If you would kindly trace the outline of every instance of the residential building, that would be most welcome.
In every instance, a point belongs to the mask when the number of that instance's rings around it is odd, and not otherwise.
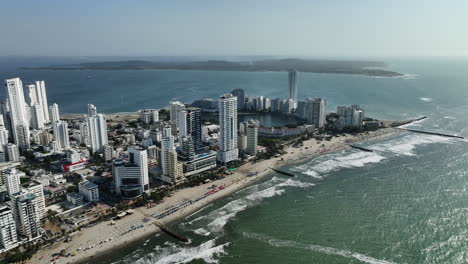
[[[4,205],[0,205],[0,253],[14,248],[18,246],[18,240],[16,226],[12,211],[7,205],[3,204]]]
[[[20,159],[19,151],[17,145],[15,144],[9,143],[5,145],[4,148],[5,157],[7,161],[19,161]]]
[[[58,104],[54,103],[49,108],[51,122],[58,122],[60,120],[60,116],[59,111]]]
[[[36,103],[30,107],[31,120],[31,127],[34,129],[40,129],[44,128],[45,124],[44,114],[43,113],[43,109],[41,105]]]
[[[346,128],[350,128],[359,129],[363,127],[364,120],[365,116],[365,113],[363,109],[358,105],[351,105],[350,107],[346,106],[341,106],[337,107],[337,114],[339,118],[337,122],[335,122],[335,128],[340,129]]]
[[[297,102],[298,83],[297,77],[298,73],[296,70],[292,69],[293,70],[289,70],[288,75],[289,96],[288,100],[289,99],[291,99],[295,101],[293,102]]]
[[[155,123],[159,121],[159,110],[155,109],[145,109],[140,112],[141,119],[144,124],[151,124]]]
[[[37,214],[40,220],[44,219],[46,215],[45,204],[44,190],[42,184],[38,182],[34,181],[31,183],[25,188],[26,192],[31,193],[35,195],[34,204],[35,202]]]
[[[177,126],[179,123],[179,112],[185,110],[185,105],[182,103],[178,101],[171,101],[170,104],[170,121]],[[176,132],[178,131],[174,131],[172,132]]]
[[[67,201],[71,203],[76,206],[79,206],[84,204],[84,196],[82,194],[74,192],[69,192],[71,193],[67,193]]]
[[[86,118],[87,122],[87,126],[89,130],[89,134],[90,144],[93,152],[102,152],[104,145],[108,144],[108,140],[107,129],[106,119],[105,115],[101,114],[95,114]],[[93,113],[96,113],[96,108],[92,104],[88,112]]]
[[[310,124],[315,126],[315,128],[323,128],[325,124],[326,120],[326,103],[325,99],[321,98],[310,98],[306,99],[306,101],[307,105],[306,110],[306,120],[307,124]]]
[[[173,184],[178,184],[184,181],[185,179],[183,171],[183,164],[179,162],[178,161],[177,157],[177,153],[175,150],[172,150],[168,151],[168,174],[167,176],[163,175],[162,180],[168,183]]]
[[[19,192],[11,196],[10,204],[13,214],[15,221],[17,232],[19,235],[30,241],[40,238],[41,236],[40,219],[38,211],[36,197],[34,193],[23,192]]]
[[[245,93],[244,89],[238,88],[239,89],[235,89],[230,93],[233,95],[237,97],[237,106],[238,110],[244,110],[245,108],[245,102],[246,96],[245,98]]]
[[[57,121],[53,123],[53,130],[55,141],[59,150],[63,150],[71,148],[70,147],[69,137],[68,128],[68,123],[65,121]],[[52,119],[54,118],[52,115]]]
[[[202,138],[201,119],[201,109],[194,107],[187,107],[186,109],[179,112],[179,117],[178,119],[179,123],[178,127],[179,131],[178,135],[180,140],[183,137],[190,137],[193,141],[195,152],[200,152],[203,148]]]
[[[184,166],[184,170],[185,176],[186,177],[199,174],[208,170],[216,167],[216,163],[217,153],[214,151],[210,151],[208,152],[195,155],[192,159],[183,162]]]
[[[22,149],[27,149],[30,147],[29,140],[29,119],[25,102],[22,81],[18,78],[11,79],[5,80],[6,91],[8,99],[9,111],[10,115],[13,138],[15,143]]]
[[[174,142],[174,138],[171,133],[172,129],[169,127],[164,127],[163,130],[163,136],[161,142],[161,164],[162,174],[166,176],[170,175],[169,174],[169,167],[168,152],[174,150],[175,150]]]
[[[234,160],[238,160],[237,125],[237,98],[231,94],[226,94],[221,96],[219,102],[219,123],[220,127],[219,136],[219,143],[218,160],[222,163],[227,163]]]
[[[6,170],[3,172],[4,185],[6,186],[7,191],[10,196],[21,191],[21,184],[20,180],[21,176],[25,176],[25,173],[24,173],[20,171],[15,168],[11,168]]]

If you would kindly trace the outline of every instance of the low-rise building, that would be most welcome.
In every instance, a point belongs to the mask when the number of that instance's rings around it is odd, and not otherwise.
[[[95,184],[89,181],[83,181],[78,184],[79,189],[79,193],[83,195],[86,201],[90,202],[94,202],[99,201],[99,193],[98,186]]]

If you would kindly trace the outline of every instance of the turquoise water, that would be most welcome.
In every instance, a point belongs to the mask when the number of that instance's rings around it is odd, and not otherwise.
[[[467,141],[419,134],[403,133],[397,137],[366,144],[377,151],[371,154],[349,149],[330,154],[284,168],[298,175],[293,179],[274,174],[232,196],[217,201],[212,205],[180,222],[178,228],[192,238],[191,244],[181,244],[163,234],[132,244],[113,255],[94,260],[90,263],[236,263],[468,263],[468,208]],[[468,63],[458,61],[425,61],[415,62],[398,61],[390,63],[390,69],[409,74],[403,78],[376,78],[361,76],[314,74],[300,74],[300,96],[322,96],[327,98],[330,111],[337,104],[360,103],[370,115],[381,118],[402,119],[428,115],[428,119],[410,126],[414,128],[468,136]],[[104,112],[134,110],[146,107],[162,107],[172,98],[187,101],[203,96],[213,97],[237,87],[244,87],[248,93],[274,97],[286,95],[286,75],[281,73],[195,72],[161,71],[128,71],[124,72],[27,72],[24,77],[46,79],[49,97],[59,103],[65,112],[83,112],[87,102],[94,102]],[[67,104],[69,96],[76,99]]]

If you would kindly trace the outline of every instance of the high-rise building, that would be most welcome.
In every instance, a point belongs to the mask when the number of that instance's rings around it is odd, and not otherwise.
[[[144,149],[138,146],[131,146],[133,147],[129,147],[128,151],[129,157],[129,162],[136,165],[136,166],[140,168],[140,172],[141,172],[143,190],[145,191],[149,190],[149,184],[148,163],[148,158],[147,151]]]
[[[60,117],[58,105],[55,103],[49,107],[50,119],[51,122],[56,122],[60,121]]]
[[[174,142],[174,138],[172,134],[171,128],[167,126],[163,128],[163,134],[161,142],[161,165],[162,173],[165,177],[169,175],[169,167],[168,152],[174,150],[175,150]]]
[[[351,105],[350,107],[346,106],[338,106],[337,108],[337,112],[338,116],[342,119],[343,122],[339,122],[339,126],[334,126],[338,129],[349,128],[361,129],[363,125],[365,114],[363,109],[358,105]]]
[[[34,129],[40,129],[44,128],[45,122],[43,111],[43,109],[41,105],[36,103],[30,107],[31,119],[31,127]]]
[[[84,144],[87,146],[91,146],[90,133],[89,129],[88,124],[87,122],[80,122],[78,126],[79,126],[80,135],[80,139],[79,140],[80,144]]]
[[[180,139],[183,137],[191,137],[195,148],[195,152],[200,152],[203,148],[202,138],[201,123],[202,123],[201,118],[201,109],[194,107],[189,107],[179,112],[179,119],[178,117],[179,124],[178,126],[179,132],[178,134]]]
[[[173,184],[178,184],[183,181],[185,180],[185,178],[183,172],[183,164],[179,162],[178,161],[177,156],[177,152],[174,150],[170,150],[172,151],[168,151],[168,177],[162,177],[163,181]]]
[[[4,184],[6,187],[7,191],[10,196],[21,191],[21,184],[20,180],[21,176],[25,176],[25,173],[19,171],[15,168],[11,168],[4,171],[3,178],[4,176]]]
[[[3,252],[9,250],[18,246],[18,240],[16,226],[12,211],[7,205],[3,204],[4,205],[0,205],[0,252]]]
[[[11,207],[15,221],[18,235],[25,237],[29,241],[31,241],[41,237],[40,220],[39,214],[37,206],[36,196],[32,193],[24,192],[20,192],[12,195],[10,202]]]
[[[230,93],[233,95],[237,97],[237,102],[238,110],[244,110],[245,108],[245,102],[246,96],[245,98],[245,93],[244,89],[238,88],[239,89],[235,89]]]
[[[155,109],[145,109],[140,112],[141,119],[144,124],[151,124],[155,123],[159,121],[159,110]]]
[[[91,116],[89,117],[97,115],[97,111],[96,107],[92,104],[88,104],[88,116]]]
[[[179,112],[185,110],[185,105],[182,103],[178,101],[171,101],[170,104],[170,121],[174,124],[178,125],[179,123]],[[178,131],[174,131],[172,132],[176,132]]]
[[[35,181],[31,183],[25,189],[27,193],[31,193],[35,195],[34,204],[35,202],[37,214],[40,220],[44,219],[46,215],[45,204],[45,200],[43,187],[41,183]]]
[[[97,115],[89,116],[87,118],[87,124],[89,131],[90,144],[93,151],[94,152],[102,152],[103,146],[107,144],[108,144],[107,127],[105,115],[101,114],[95,114]],[[93,112],[91,108],[91,113]]]
[[[147,151],[137,146],[133,146],[129,148],[128,162],[124,162],[123,160],[113,160],[113,174],[116,191],[122,198],[129,199],[135,198],[141,195],[146,191],[149,190],[148,163]]]
[[[27,149],[30,147],[29,140],[29,119],[26,106],[23,89],[22,81],[18,78],[11,79],[5,80],[5,84],[7,93],[11,123],[13,138],[15,143],[22,149]]]
[[[326,120],[326,103],[325,99],[321,98],[309,98],[305,100],[307,105],[306,110],[306,121],[307,123],[315,126],[315,128],[320,128],[324,127]]]
[[[257,120],[250,120],[240,123],[239,134],[239,148],[244,152],[249,155],[254,156],[255,155],[257,151],[258,133],[259,121]]]
[[[57,145],[58,149],[62,150],[71,148],[70,147],[69,137],[68,130],[68,123],[65,121],[58,121],[53,124],[53,130],[55,141]]]
[[[219,136],[219,142],[218,161],[225,163],[238,159],[237,126],[237,98],[231,94],[225,94],[220,97],[219,104],[219,123],[220,127]]]
[[[44,119],[46,123],[50,122],[50,119],[48,111],[48,102],[46,93],[45,82],[43,81],[36,81],[36,85],[37,102],[42,106],[43,110]]]
[[[4,146],[4,151],[6,158],[7,161],[19,161],[20,159],[19,151],[17,146],[15,144],[9,143]]]
[[[288,75],[289,94],[289,98],[287,99],[291,99],[297,102],[298,83],[297,78],[297,73],[299,73],[295,70],[289,70]]]
[[[6,144],[8,144],[9,133],[5,126],[1,125],[0,126],[0,150],[4,150],[3,149]],[[0,123],[3,123],[3,119],[1,115],[0,114],[0,119],[2,122]]]

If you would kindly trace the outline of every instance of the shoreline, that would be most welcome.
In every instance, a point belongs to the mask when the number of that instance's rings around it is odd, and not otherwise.
[[[285,146],[286,153],[278,157],[260,161],[255,163],[249,162],[240,167],[232,174],[222,179],[198,186],[175,191],[171,197],[166,197],[163,203],[149,209],[144,207],[135,208],[133,214],[116,221],[116,225],[110,226],[110,221],[101,222],[76,234],[72,235],[72,241],[68,243],[61,242],[40,250],[31,259],[32,263],[50,263],[51,254],[59,252],[63,248],[69,253],[77,252],[77,256],[63,257],[55,261],[55,263],[82,263],[111,254],[111,251],[142,240],[161,231],[152,222],[157,221],[166,225],[182,221],[188,216],[208,206],[217,200],[228,196],[251,185],[269,175],[272,167],[277,168],[302,162],[330,153],[349,148],[348,143],[365,143],[399,135],[401,131],[394,128],[385,128],[380,130],[361,133],[355,135],[347,134],[343,136],[333,138],[329,141],[319,141],[315,139],[304,140],[304,146],[299,148]],[[166,209],[208,192],[213,183],[224,188],[196,202],[192,203],[161,219],[156,220],[152,215],[162,214]],[[144,227],[128,232],[132,226],[144,224]],[[98,244],[97,246],[85,251],[76,249]],[[245,176],[249,172],[256,172],[254,176]],[[143,218],[149,218],[152,220],[142,223]],[[99,240],[108,242],[99,244]],[[99,235],[106,234],[106,236]]]

